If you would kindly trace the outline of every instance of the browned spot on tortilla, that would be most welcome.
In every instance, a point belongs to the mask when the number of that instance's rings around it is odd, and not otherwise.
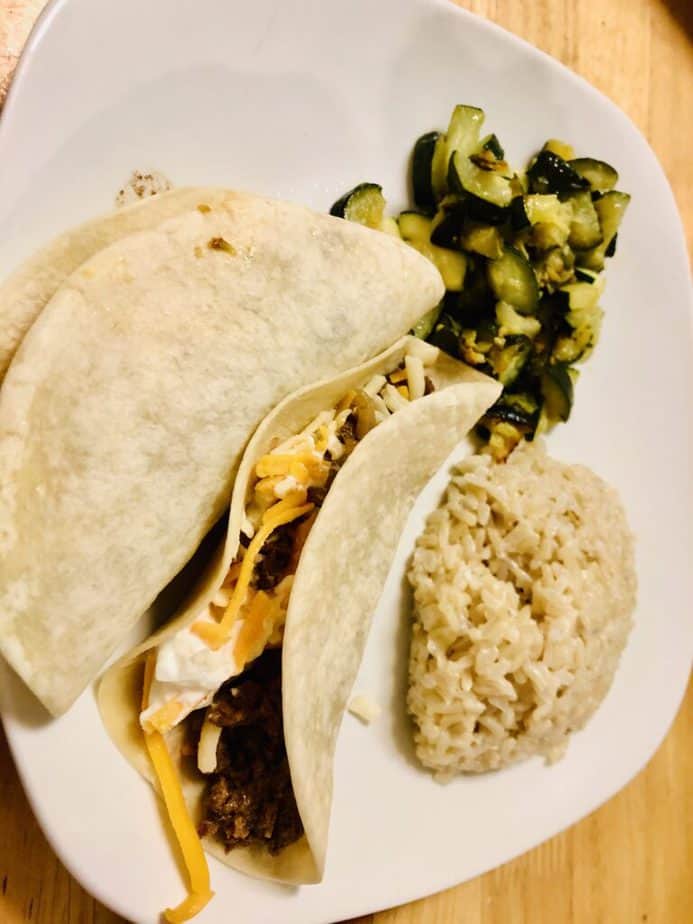
[[[210,249],[223,251],[231,255],[236,255],[236,250],[232,245],[222,237],[214,237],[208,242],[208,246]]]
[[[195,257],[200,258],[202,257],[203,253],[202,248],[198,245],[196,245],[194,249],[194,253]]]
[[[212,208],[208,205],[203,203],[199,203],[197,207],[200,212],[204,214],[210,213],[211,209]]]

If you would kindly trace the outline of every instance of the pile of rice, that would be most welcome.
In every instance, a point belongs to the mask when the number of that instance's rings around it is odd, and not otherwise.
[[[478,772],[499,768],[537,754],[554,761],[564,753],[570,733],[583,727],[607,693],[630,630],[636,592],[633,540],[617,493],[586,467],[563,464],[548,457],[540,444],[522,443],[503,464],[484,454],[468,458],[455,471],[442,506],[432,514],[415,550],[409,574],[415,600],[408,707],[414,720],[416,752],[420,761],[444,779],[457,772]]]

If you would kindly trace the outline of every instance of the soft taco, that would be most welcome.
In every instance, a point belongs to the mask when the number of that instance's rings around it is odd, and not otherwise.
[[[294,205],[228,191],[201,190],[197,205],[151,229],[130,234],[95,254],[67,278],[38,316],[17,351],[0,390],[0,651],[55,716],[67,709],[166,584],[180,571],[228,503],[237,466],[248,438],[264,416],[289,392],[372,357],[405,333],[444,294],[441,278],[430,262],[395,237]]]
[[[185,921],[211,897],[208,868],[200,845],[227,864],[252,875],[292,883],[318,882],[323,876],[332,790],[332,764],[338,730],[365,644],[368,628],[411,505],[427,480],[500,393],[500,385],[415,338],[405,337],[379,357],[349,372],[290,396],[262,422],[245,452],[232,495],[227,538],[198,589],[177,617],[106,673],[99,687],[99,705],[107,730],[121,751],[162,794],[189,873],[189,896],[180,907],[166,912],[169,921]]]
[[[90,220],[59,235],[26,260],[0,286],[0,383],[22,339],[48,302],[68,277],[83,263],[104,248],[131,233],[152,229],[166,220],[195,208],[199,202],[213,204],[228,194],[221,189],[188,187],[164,192]]]

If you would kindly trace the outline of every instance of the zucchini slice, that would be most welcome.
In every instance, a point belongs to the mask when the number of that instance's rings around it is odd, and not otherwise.
[[[573,210],[569,202],[561,202],[556,194],[532,194],[525,197],[524,202],[524,207],[532,227],[531,233],[528,243],[540,250],[546,250],[564,245],[567,241],[570,233]]]
[[[574,277],[574,256],[570,247],[556,247],[543,252],[534,261],[533,266],[539,285],[550,292],[573,281]]]
[[[402,238],[430,260],[438,269],[441,274],[447,291],[460,292],[463,288],[466,269],[466,256],[459,252],[431,244],[432,219],[415,212],[402,212],[399,217],[399,228]]]
[[[538,194],[557,193],[568,193],[582,189],[589,188],[589,182],[584,178],[567,162],[557,154],[550,150],[543,149],[534,159],[527,171],[531,191]]]
[[[490,452],[497,461],[504,461],[510,453],[523,438],[532,440],[537,429],[540,417],[539,404],[530,393],[521,392],[514,394],[504,393],[501,397],[486,413],[478,425],[481,430],[488,433]]]
[[[569,166],[584,179],[588,182],[592,190],[603,194],[614,188],[618,181],[618,173],[609,163],[591,158],[577,158],[569,161]]]
[[[568,242],[572,248],[582,250],[594,247],[601,243],[603,238],[598,214],[589,191],[583,190],[572,195],[569,200],[572,207],[572,217]]]
[[[543,146],[543,150],[551,152],[566,161],[569,161],[574,158],[574,150],[572,146],[558,139],[548,139]]]
[[[513,196],[510,179],[499,173],[485,170],[477,166],[462,151],[453,151],[448,164],[447,185],[450,192],[460,195],[469,194],[501,208],[509,206]]]
[[[599,272],[604,268],[605,260],[617,232],[630,199],[630,195],[614,190],[607,192],[594,203],[599,220],[602,234],[602,242],[596,246],[577,255],[577,261],[579,266]]]
[[[425,215],[414,211],[404,211],[399,216],[398,221],[400,233],[403,239],[413,244],[422,244],[430,242],[430,236],[432,224],[432,219]]]
[[[572,378],[569,373],[569,367],[562,363],[556,363],[546,367],[541,379],[541,391],[544,398],[544,408],[549,421],[551,422],[560,420],[565,422],[569,419],[574,399]]]
[[[431,242],[437,246],[452,249],[460,249],[460,238],[464,224],[464,209],[462,203],[456,203],[455,206],[439,210],[433,218],[430,238]]]
[[[458,250],[460,245],[460,235],[462,232],[462,222],[458,216],[451,212],[447,212],[440,217],[440,212],[437,212],[433,220],[431,227],[431,243],[436,245],[436,247],[446,247],[450,250]]]
[[[382,187],[376,183],[364,182],[355,187],[335,202],[330,210],[331,215],[362,224],[374,229],[381,229],[386,204],[382,192]]]
[[[504,253],[503,239],[497,227],[479,224],[474,224],[467,226],[459,237],[459,242],[462,249],[476,253],[493,260],[500,258]]]
[[[431,131],[421,136],[415,143],[412,161],[412,178],[414,202],[417,207],[424,210],[434,210],[436,205],[437,192],[434,188],[433,177],[433,164],[437,145],[445,146],[445,138],[439,131]]]
[[[505,157],[505,152],[499,140],[495,134],[490,134],[481,140],[480,147],[484,150],[491,152],[497,161],[503,161]]]
[[[530,339],[535,337],[541,329],[541,323],[536,317],[520,314],[507,302],[499,301],[496,306],[495,314],[500,336],[516,336],[521,335]]]
[[[593,284],[597,280],[600,278],[599,273],[595,271],[578,267],[575,271],[575,276],[577,281]]]
[[[459,152],[466,158],[478,148],[480,130],[485,118],[484,111],[478,108],[466,105],[456,105],[453,111],[446,134],[446,168],[454,153]]]
[[[489,358],[495,376],[505,388],[512,385],[517,379],[528,361],[532,347],[531,341],[527,337],[521,335],[506,338],[503,348],[494,346],[490,353]]]
[[[489,261],[487,268],[487,272],[489,284],[495,295],[497,300],[511,304],[520,313],[526,315],[535,313],[539,297],[537,281],[533,270],[527,259],[517,250],[511,247],[506,247],[501,258]]]
[[[512,198],[509,208],[510,225],[513,231],[518,232],[529,228],[531,224],[524,205],[524,197],[521,195],[517,195]]]
[[[577,282],[566,285],[561,288],[557,294],[567,298],[567,309],[568,313],[578,311],[591,310],[597,305],[603,290],[603,278],[596,283]]]
[[[453,317],[443,311],[428,338],[428,342],[438,347],[450,355],[458,358],[460,351],[460,336],[462,332],[460,323]]]
[[[444,197],[446,191],[447,175],[447,139],[445,135],[441,135],[436,142],[431,165],[431,181],[434,197],[437,203]]]
[[[473,221],[496,226],[504,224],[510,216],[509,208],[499,206],[490,201],[480,198],[468,192],[462,202],[464,209],[465,207],[467,217]]]
[[[587,359],[598,342],[604,313],[596,303],[593,307],[571,310],[565,318],[572,329],[571,340],[573,345],[573,349],[576,354],[575,359],[568,361],[567,356],[570,351],[570,346],[559,338],[554,347],[554,355],[556,359],[568,362]]]
[[[431,335],[441,314],[443,304],[439,304],[427,312],[417,321],[412,330],[413,335],[421,339],[426,339]]]
[[[486,268],[486,261],[473,255],[469,255],[464,288],[457,298],[457,310],[453,312],[464,320],[465,325],[469,326],[482,324],[484,318],[491,316],[495,317],[496,298],[488,283]]]

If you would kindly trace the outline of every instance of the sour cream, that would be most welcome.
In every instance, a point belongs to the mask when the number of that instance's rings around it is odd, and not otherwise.
[[[234,648],[242,623],[240,619],[232,628],[228,641],[218,649],[212,649],[188,627],[176,633],[157,648],[156,664],[150,691],[148,708],[140,714],[140,723],[143,727],[148,720],[165,705],[175,702],[180,708],[171,724],[171,728],[180,723],[194,710],[209,705],[217,691],[225,681],[241,673],[243,666],[236,663],[234,657]],[[210,605],[200,613],[193,622],[218,623]]]

